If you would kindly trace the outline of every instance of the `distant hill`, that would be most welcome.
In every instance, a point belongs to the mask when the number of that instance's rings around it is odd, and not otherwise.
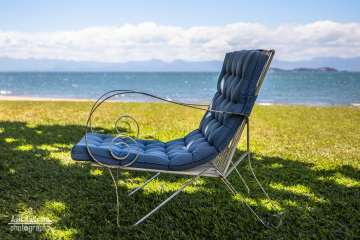
[[[86,61],[69,61],[49,59],[36,59],[32,58],[26,59],[16,59],[4,57],[0,59],[0,72],[220,72],[222,65],[222,61],[189,62],[182,60],[176,60],[170,63],[155,59],[146,61],[133,61],[122,63],[110,63]],[[293,62],[279,61],[274,59],[271,65],[273,71],[278,71],[273,69],[279,69],[279,71],[309,71],[309,69],[333,69],[352,71],[360,71],[360,57],[356,58],[347,59],[337,58],[315,58],[311,60]]]
[[[352,71],[359,72],[360,70],[360,57],[355,58],[351,58],[345,59],[336,57],[326,58],[316,58],[309,60],[290,62],[276,60],[276,55],[275,58],[272,62],[271,66],[272,68],[276,68],[288,70],[299,68],[312,68],[314,69],[327,67],[328,68],[333,68],[342,71],[346,70],[347,71]]]
[[[315,68],[317,69],[311,68],[296,68],[291,70],[287,70],[276,68],[271,68],[270,67],[269,72],[339,72],[339,71],[333,68],[330,68],[324,67],[322,68]],[[348,72],[345,70],[341,72]]]

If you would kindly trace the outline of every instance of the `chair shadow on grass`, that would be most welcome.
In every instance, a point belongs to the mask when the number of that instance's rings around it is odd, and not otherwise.
[[[1,196],[3,196],[0,235],[17,238],[35,238],[48,233],[42,232],[10,232],[9,223],[13,215],[18,215],[25,211],[33,211],[35,216],[51,216],[54,220],[52,226],[58,233],[77,239],[91,236],[98,238],[166,238],[170,233],[179,238],[186,236],[191,238],[210,237],[255,237],[259,234],[275,234],[286,233],[287,229],[295,228],[294,232],[315,232],[323,229],[339,229],[340,236],[346,230],[351,230],[351,226],[341,227],[351,222],[354,216],[348,209],[359,209],[356,199],[360,197],[356,194],[358,187],[348,187],[334,179],[329,181],[329,176],[340,176],[360,182],[360,172],[351,166],[344,166],[340,169],[332,170],[315,170],[311,164],[288,159],[274,158],[253,154],[252,163],[255,173],[269,195],[279,208],[284,219],[284,226],[278,229],[266,229],[253,216],[243,203],[228,190],[221,180],[204,177],[194,183],[195,187],[184,191],[136,228],[131,230],[126,227],[120,228],[116,227],[116,202],[115,189],[107,169],[94,168],[89,163],[77,162],[70,159],[71,146],[83,138],[85,127],[80,125],[39,125],[31,128],[24,122],[0,122],[0,144],[2,150],[0,154],[0,178]],[[154,183],[159,184],[160,188],[150,185],[131,196],[127,196],[134,188],[149,179],[154,173],[119,170],[118,185],[120,205],[120,225],[129,226],[133,224],[177,190],[182,184],[174,184],[179,181],[183,184],[192,176],[161,174]],[[235,173],[230,174],[229,180],[262,218],[273,227],[277,221],[274,211],[253,178],[245,160],[238,167],[252,191],[247,195],[244,186]],[[95,132],[109,134],[114,133],[104,128],[94,128]],[[339,219],[331,219],[331,213],[338,210]],[[234,159],[243,153],[237,149]],[[170,191],[165,187],[170,185]]]

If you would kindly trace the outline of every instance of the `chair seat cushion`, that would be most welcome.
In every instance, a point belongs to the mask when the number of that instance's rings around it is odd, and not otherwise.
[[[143,168],[165,170],[182,170],[195,167],[209,161],[218,155],[218,151],[206,141],[204,137],[199,130],[195,130],[183,138],[173,140],[166,143],[152,140],[143,140],[137,139],[135,140],[139,148],[139,154],[137,160],[131,165],[128,167]],[[105,164],[120,165],[125,165],[131,162],[136,156],[138,149],[133,141],[129,139],[122,140],[121,138],[116,139],[112,146],[112,151],[115,156],[120,157],[125,157],[128,153],[128,149],[126,145],[122,144],[116,146],[115,144],[122,142],[126,143],[130,149],[130,155],[124,160],[118,160],[113,157],[110,152],[110,143],[116,136],[91,133],[87,133],[87,140],[90,152],[97,160]],[[86,161],[94,161],[89,154],[85,144],[85,136],[80,142],[74,145],[71,152],[71,156],[73,160]]]

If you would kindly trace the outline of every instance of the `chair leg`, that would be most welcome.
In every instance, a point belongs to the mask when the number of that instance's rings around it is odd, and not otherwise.
[[[244,184],[247,189],[248,194],[250,194],[250,190],[248,186],[243,178],[239,172],[237,168],[237,166],[234,168],[240,178]],[[235,164],[231,161],[230,162],[231,164]]]
[[[236,167],[244,158],[247,155],[249,166],[252,174],[256,181],[267,198],[270,202],[277,213],[279,220],[278,226],[276,228],[282,225],[282,221],[283,221],[280,213],[277,209],[275,205],[272,201],[271,199],[266,192],[257,178],[253,170],[251,163],[249,146],[250,144],[250,131],[249,120],[247,119],[247,152],[242,155],[237,162],[233,163],[231,160],[231,162],[233,165],[222,178],[223,181],[226,185],[234,194],[238,195],[241,199],[247,206],[252,212],[260,221],[260,222],[266,226],[262,220],[259,217],[245,201],[236,190],[228,181],[226,178],[231,172],[235,169],[241,179],[247,188],[249,193],[249,189]]]
[[[248,160],[249,166],[253,176],[263,192],[272,205],[272,206],[276,211],[279,218],[279,222],[276,228],[282,225],[283,220],[281,215],[280,213],[273,202],[272,202],[271,198],[270,198],[265,190],[262,186],[258,179],[257,178],[254,172],[251,164],[250,155],[248,155]]]
[[[266,225],[255,212],[248,204],[245,200],[236,190],[232,185],[227,179],[222,177],[221,179],[222,179],[225,184],[229,189],[230,191],[236,195],[238,195],[240,198],[250,210],[263,225],[266,226]]]
[[[158,173],[142,185],[136,189],[127,196],[129,196],[133,194],[142,188],[158,176],[161,172]]]
[[[139,224],[143,221],[150,216],[160,208],[173,198],[183,190],[197,179],[207,172],[211,170],[215,170],[213,167],[202,172],[195,177],[190,181],[183,186],[177,191],[167,199],[154,209],[141,219],[133,225],[133,227],[137,226]]]

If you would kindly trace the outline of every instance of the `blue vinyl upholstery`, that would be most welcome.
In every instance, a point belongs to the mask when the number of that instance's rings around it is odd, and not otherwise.
[[[136,140],[139,147],[139,155],[137,159],[130,167],[169,170],[182,170],[195,167],[205,163],[215,158],[230,142],[244,119],[242,116],[220,113],[206,112],[200,123],[199,128],[191,132],[183,138],[174,140],[164,143],[159,141],[145,140]],[[209,107],[210,109],[245,114],[249,116],[254,105],[257,96],[254,96],[256,85],[268,57],[267,55],[255,50],[244,50],[226,54],[221,73],[220,74],[217,86],[217,92],[213,98]],[[130,146],[130,154],[125,160],[121,161],[117,160],[111,156],[109,148],[114,136],[91,133],[88,133],[87,136],[89,148],[92,154],[97,160],[106,164],[125,165],[131,162],[135,157],[137,153],[137,148],[135,144],[131,139],[124,142]],[[93,161],[87,151],[84,137],[81,141],[73,146],[71,153],[72,159],[82,161]],[[124,157],[128,152],[127,147],[123,144],[116,146],[113,144],[112,149],[113,153],[119,157]],[[123,141],[122,139],[116,139],[115,143]]]

